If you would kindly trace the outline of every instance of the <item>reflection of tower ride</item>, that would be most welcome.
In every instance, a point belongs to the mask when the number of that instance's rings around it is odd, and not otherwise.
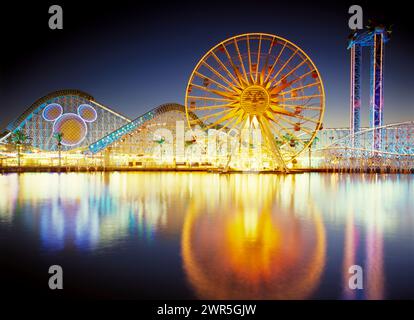
[[[356,219],[354,210],[351,209],[347,214],[345,230],[343,270],[343,294],[345,299],[366,299],[375,300],[384,299],[384,282],[383,249],[383,227],[381,219],[381,213],[377,210],[367,210],[365,218],[367,219],[365,233],[365,237],[363,237],[363,233],[355,220]],[[363,272],[363,290],[353,290],[349,288],[349,280],[352,274],[349,273],[349,268],[353,265],[361,265]],[[365,250],[366,261],[358,261],[358,251]],[[350,202],[348,208],[354,208],[358,207],[356,203]],[[365,247],[362,242],[362,240],[365,239]]]
[[[353,290],[349,288],[349,277],[350,279],[349,268],[353,265],[357,265],[356,256],[358,245],[359,235],[356,229],[354,222],[354,212],[350,211],[347,215],[346,221],[345,232],[344,250],[343,269],[343,293],[345,299],[355,299],[357,290]]]
[[[361,128],[360,118],[361,98],[361,73],[362,51],[363,47],[369,47],[371,51],[370,88],[370,126],[374,129],[372,139],[372,150],[378,150],[381,148],[382,138],[382,130],[377,128],[383,126],[383,71],[384,49],[385,44],[389,39],[391,32],[382,25],[371,23],[368,27],[367,31],[360,33],[355,31],[351,34],[348,47],[351,51],[351,85],[350,92],[351,96],[350,103],[350,133],[352,137],[351,147],[359,147],[358,138],[353,137]]]
[[[209,200],[203,195],[195,195],[186,215],[182,235],[182,253],[184,269],[188,279],[198,298],[207,299],[302,299],[311,295],[318,286],[325,263],[325,231],[321,215],[310,202],[310,223],[292,216],[290,211],[274,213],[272,209],[274,198],[280,196],[276,183],[272,183],[271,178],[257,179],[253,180],[248,177],[241,177],[242,181],[237,181],[232,176],[227,180],[230,186],[209,194]],[[251,193],[245,193],[240,185],[248,185]],[[286,197],[286,204],[292,206],[291,197]],[[225,197],[230,197],[232,201],[226,201]]]

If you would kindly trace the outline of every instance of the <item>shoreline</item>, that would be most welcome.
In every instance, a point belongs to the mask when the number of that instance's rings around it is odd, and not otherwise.
[[[348,168],[340,169],[334,169],[330,168],[320,169],[315,168],[307,169],[291,169],[287,172],[275,171],[259,171],[237,170],[230,170],[226,172],[220,169],[214,168],[194,167],[188,168],[184,167],[172,168],[166,168],[130,167],[104,167],[100,166],[92,167],[77,166],[71,167],[57,167],[53,166],[49,167],[28,167],[0,167],[0,174],[15,173],[38,173],[42,172],[47,173],[60,173],[83,172],[88,172],[92,173],[99,172],[194,172],[217,173],[223,174],[242,173],[278,174],[298,174],[315,172],[316,173],[347,173],[351,174],[358,173],[389,174],[414,174],[414,168],[410,169],[396,170],[382,170],[379,168],[375,168],[368,170],[352,170]]]

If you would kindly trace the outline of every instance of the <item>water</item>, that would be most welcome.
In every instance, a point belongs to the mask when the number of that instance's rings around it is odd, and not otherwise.
[[[60,296],[81,298],[196,299],[377,299],[414,298],[414,208],[414,180],[412,175],[324,174],[319,173],[288,175],[254,174],[237,174],[223,175],[203,173],[113,173],[32,173],[0,175],[0,279],[3,290],[20,295],[50,296],[56,293],[48,289],[49,265],[60,264],[64,271],[64,289]],[[364,290],[349,290],[349,269],[353,264],[363,267]]]

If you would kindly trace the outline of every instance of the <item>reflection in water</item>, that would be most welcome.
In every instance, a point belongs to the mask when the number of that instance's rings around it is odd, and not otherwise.
[[[131,255],[147,261],[148,268],[140,271],[144,279],[160,266],[145,255],[172,257],[171,268],[163,268],[163,276],[177,280],[177,270],[184,273],[182,286],[189,286],[197,299],[294,299],[315,298],[374,299],[389,298],[388,291],[393,285],[385,263],[390,258],[393,265],[402,265],[412,269],[413,263],[402,259],[414,251],[414,205],[412,197],[414,183],[411,176],[377,175],[305,174],[300,175],[242,174],[223,175],[203,173],[155,173],[97,173],[93,174],[71,173],[67,174],[33,173],[0,175],[0,237],[3,231],[13,230],[11,243],[24,239],[21,235],[31,234],[36,237],[31,249],[51,255],[76,251],[81,255],[97,251],[112,264],[114,252],[123,252],[126,262]],[[364,290],[358,291],[348,289],[349,267],[356,264],[364,268]],[[387,246],[393,248],[404,247],[409,253],[393,251],[387,254]]]
[[[345,247],[344,254],[343,277],[344,299],[364,298],[377,300],[384,299],[384,287],[385,279],[383,263],[383,233],[385,213],[383,208],[383,204],[378,196],[383,194],[382,185],[381,181],[376,181],[375,188],[359,193],[353,193],[349,196],[348,211],[346,220]],[[359,265],[363,267],[364,283],[365,290],[351,290],[348,285],[350,273],[348,271],[351,265]],[[361,238],[355,220],[355,212],[359,208],[359,204],[364,201],[367,203],[363,209],[365,211],[366,227],[365,246],[361,243]],[[360,250],[365,250],[364,261],[358,261],[357,255]],[[361,189],[357,180],[354,184],[356,189]]]
[[[145,176],[139,179],[132,175],[123,175],[115,173],[110,175],[98,174],[82,175],[83,174],[49,174],[41,175],[41,180],[39,174],[27,174],[2,176],[0,180],[7,191],[0,199],[1,218],[10,222],[13,218],[10,212],[21,212],[24,216],[24,223],[30,227],[38,230],[44,249],[60,250],[66,247],[74,246],[82,250],[86,250],[113,245],[119,240],[127,237],[132,233],[147,241],[151,241],[156,231],[166,225],[167,199],[178,195],[179,191],[178,186],[170,179],[159,176]]]
[[[220,188],[231,190],[230,194],[202,193],[195,198],[189,208],[183,230],[182,251],[184,266],[190,282],[201,299],[303,299],[308,297],[318,285],[325,264],[325,233],[321,215],[309,202],[307,212],[293,212],[287,209],[292,205],[295,183],[294,176],[283,177],[266,175],[258,177],[246,175],[236,176],[231,175],[228,179],[220,183]],[[284,184],[282,180],[290,180],[283,189],[279,187]],[[306,220],[301,219],[300,214],[307,216]],[[299,193],[295,196],[300,198],[304,195]]]
[[[356,230],[354,223],[354,213],[351,209],[347,214],[345,230],[345,234],[343,268],[343,281],[344,299],[355,299],[358,290],[351,290],[348,284],[350,275],[349,270],[350,266],[356,265],[356,251],[358,250],[359,240],[359,236]]]

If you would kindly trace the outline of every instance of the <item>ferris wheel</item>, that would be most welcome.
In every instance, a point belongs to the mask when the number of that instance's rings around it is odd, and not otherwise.
[[[274,35],[259,33],[249,33],[230,38],[218,44],[208,51],[198,63],[192,73],[187,85],[185,105],[190,128],[195,120],[189,114],[195,114],[204,124],[206,130],[213,129],[228,132],[245,128],[256,128],[261,130],[264,142],[284,167],[310,145],[321,127],[325,105],[324,87],[318,70],[307,54],[292,42]]]

